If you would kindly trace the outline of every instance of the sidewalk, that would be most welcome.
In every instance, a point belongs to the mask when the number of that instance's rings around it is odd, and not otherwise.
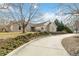
[[[6,56],[11,56],[9,55],[14,56],[68,56],[69,55],[65,50],[62,45],[61,42],[63,38],[75,35],[76,34],[63,34],[65,35],[60,35],[52,36],[54,35],[46,37],[35,41],[23,47],[19,50],[12,54],[12,52]]]

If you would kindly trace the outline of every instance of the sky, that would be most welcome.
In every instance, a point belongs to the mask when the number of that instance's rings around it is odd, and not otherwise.
[[[44,20],[48,19],[49,21],[49,19],[52,20],[59,19],[57,20],[62,21],[66,23],[65,21],[68,16],[68,18],[69,20],[69,17],[72,17],[70,18],[76,20],[75,19],[74,16],[69,15],[71,14],[66,14],[66,15],[63,13],[71,13],[73,11],[79,10],[79,3],[73,4],[75,3],[68,3],[70,4],[66,3],[63,4],[59,3],[43,3],[45,4],[40,4],[40,9],[42,13],[43,11],[45,19]],[[68,22],[68,21],[67,20],[67,22]]]
[[[44,13],[49,12],[53,12],[57,10],[57,8],[58,10],[60,6],[58,5],[60,4],[52,3],[46,3],[42,4],[41,2],[40,6],[40,10],[41,8],[42,12],[46,12]]]
[[[50,21],[54,21],[55,19],[57,19],[61,21],[61,20],[64,20],[66,17],[68,17],[68,15],[64,15],[62,14],[65,11],[65,12],[69,12],[67,10],[69,10],[68,8],[66,8],[65,4],[64,4],[64,7],[63,4],[59,4],[59,3],[40,3],[39,6],[35,5],[34,8],[39,8],[39,12],[43,14],[41,17],[37,18],[36,19],[34,18],[34,19],[32,19],[32,21],[37,22],[38,21],[38,22],[41,22],[41,21],[48,21],[49,19]],[[27,16],[26,18],[27,19],[29,14],[28,13],[29,12],[29,3],[25,3],[23,8],[23,14],[26,16]],[[9,7],[10,10],[12,11],[13,14],[14,14],[15,18],[18,18],[18,15],[20,15],[20,14],[18,14],[19,12],[18,12],[19,11],[18,8],[16,8],[12,6]],[[2,12],[0,12],[0,17],[4,17],[4,19],[7,19],[4,15],[8,16],[9,11],[7,9],[0,9],[0,11],[2,11]],[[70,5],[73,6],[74,9],[75,9],[74,6],[72,4],[66,4],[66,5]],[[79,4],[76,4],[78,8]],[[61,10],[65,8],[65,10]],[[9,18],[11,15],[9,15]],[[67,9],[67,10],[66,9]],[[38,16],[38,15],[37,15]],[[42,20],[41,20],[42,19]],[[39,21],[38,20],[39,20]]]
[[[38,18],[38,20],[34,18],[32,21],[36,22],[35,21],[41,22],[41,20],[39,20],[40,19],[43,18],[43,20],[42,21],[46,21],[49,20],[49,18],[55,17],[55,15],[54,14],[58,11],[60,6],[59,4],[56,4],[56,3],[40,3],[39,6],[34,6],[34,8],[39,8],[39,10],[38,11],[44,15]],[[23,14],[28,17],[29,7],[30,4],[29,3],[25,3],[23,8]],[[16,18],[18,17],[18,8],[16,8],[11,6],[9,8],[12,12]],[[0,11],[3,11],[0,13],[0,15],[2,17],[4,16],[5,17],[4,14],[8,16],[9,11],[7,9],[1,9]],[[9,15],[10,17],[11,15]],[[3,13],[2,13],[3,12]],[[38,20],[39,20],[39,21]]]
[[[39,7],[40,12],[44,14],[43,18],[44,16],[43,20],[46,21],[50,19],[54,20],[56,17],[59,18],[61,18],[59,16],[55,15],[58,11],[59,12],[61,6],[59,5],[61,4],[53,3],[41,3]],[[37,19],[36,18],[36,20],[37,20]]]

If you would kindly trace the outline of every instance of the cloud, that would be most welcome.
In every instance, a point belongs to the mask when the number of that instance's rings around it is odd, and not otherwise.
[[[37,19],[34,19],[33,22],[38,22],[51,21],[55,21],[53,20],[57,19],[61,21],[63,20],[68,16],[55,15],[57,14],[53,13],[48,12],[44,14],[42,14],[44,15]]]
[[[9,9],[13,12],[16,10],[12,9],[14,8],[10,6]]]
[[[57,15],[54,13],[49,13],[51,12],[47,13],[44,15],[45,20],[48,19],[46,20],[55,21],[53,20],[58,19],[59,21],[63,21],[67,16],[68,18],[68,15]]]

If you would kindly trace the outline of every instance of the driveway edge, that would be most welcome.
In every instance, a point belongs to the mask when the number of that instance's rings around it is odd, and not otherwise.
[[[28,42],[17,48],[5,56],[11,56],[22,49],[24,47],[27,45],[28,45],[33,42],[39,39],[37,38],[38,39],[34,39]]]

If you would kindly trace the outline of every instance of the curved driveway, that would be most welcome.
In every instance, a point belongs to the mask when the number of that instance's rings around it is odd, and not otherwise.
[[[27,44],[23,47],[19,49],[21,50],[19,50],[14,53],[10,52],[12,53],[8,54],[9,57],[10,55],[13,56],[66,56],[70,55],[66,52],[61,43],[62,39],[66,38],[67,37],[75,35],[76,34],[65,34],[61,35],[53,35],[55,36],[51,35],[53,36],[48,36],[35,41],[34,41],[27,45]]]

